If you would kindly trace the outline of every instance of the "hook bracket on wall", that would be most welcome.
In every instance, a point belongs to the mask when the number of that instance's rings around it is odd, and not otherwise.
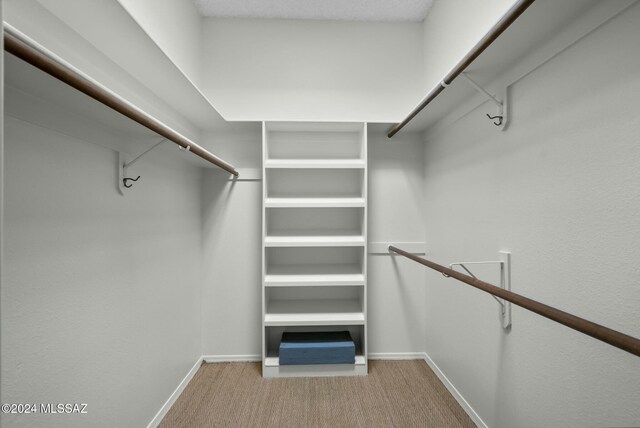
[[[452,270],[455,266],[459,266],[466,271],[467,274],[476,279],[478,279],[467,266],[469,265],[498,264],[500,269],[500,287],[508,291],[511,291],[511,252],[499,251],[500,260],[495,261],[461,262],[451,263],[449,266]],[[500,306],[500,318],[503,329],[508,329],[511,325],[511,303],[503,299],[500,299],[492,295],[493,298],[497,301]],[[449,276],[443,273],[445,277]]]
[[[504,131],[508,122],[507,95],[507,87],[504,88],[502,95],[502,101],[496,98],[470,78],[466,72],[462,72],[460,75],[473,87],[490,101],[497,106],[497,113],[494,115],[486,114],[487,118],[493,121],[494,125]]]
[[[121,194],[123,195],[125,194],[125,190],[130,188],[133,186],[132,182],[137,182],[140,178],[140,174],[136,178],[128,177],[128,168],[134,164],[144,156],[163,143],[168,140],[164,138],[152,146],[141,154],[136,157],[132,160],[128,162],[126,160],[126,156],[122,152],[118,152],[118,164],[119,168],[118,187]]]

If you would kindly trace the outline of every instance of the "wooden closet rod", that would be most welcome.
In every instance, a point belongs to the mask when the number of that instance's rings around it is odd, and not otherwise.
[[[454,67],[426,96],[417,107],[415,107],[403,121],[394,125],[388,132],[388,138],[392,137],[405,126],[443,91],[459,75],[488,47],[535,1],[536,0],[518,0],[511,8],[468,53]]]
[[[573,315],[531,299],[461,273],[410,253],[393,246],[389,246],[389,250],[460,281],[533,312],[616,347],[640,357],[640,340],[620,332]]]
[[[8,52],[74,88],[158,134],[170,141],[223,169],[236,177],[240,175],[233,166],[185,137],[150,115],[59,58],[54,54],[31,40],[8,24],[4,22],[4,49]]]

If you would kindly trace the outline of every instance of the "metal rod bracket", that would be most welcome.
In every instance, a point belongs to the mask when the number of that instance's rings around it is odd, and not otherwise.
[[[501,95],[502,101],[496,98],[470,78],[466,72],[463,72],[459,75],[462,77],[473,87],[480,93],[483,95],[497,107],[497,112],[495,115],[485,114],[491,121],[492,119],[494,125],[504,132],[508,121],[507,94],[508,87],[505,87],[500,95]]]
[[[118,176],[118,186],[119,192],[123,195],[125,194],[125,190],[130,188],[133,186],[132,182],[137,182],[140,178],[139,174],[136,178],[128,177],[127,170],[144,156],[163,143],[168,140],[164,138],[136,157],[132,160],[128,162],[127,161],[126,155],[121,152],[118,152],[118,165],[119,169]]]
[[[500,260],[494,261],[462,262],[457,262],[449,264],[449,268],[452,269],[456,266],[459,266],[466,271],[469,275],[475,279],[478,279],[467,266],[469,265],[492,264],[498,264],[500,269],[500,288],[510,291],[511,289],[511,252],[501,251],[500,250],[499,255]],[[493,298],[497,301],[500,306],[500,318],[503,329],[507,329],[512,325],[511,312],[511,303],[505,300],[492,295]],[[443,273],[446,278],[450,276]]]

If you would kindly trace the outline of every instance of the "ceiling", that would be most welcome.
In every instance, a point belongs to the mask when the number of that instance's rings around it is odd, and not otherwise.
[[[282,19],[341,20],[346,21],[423,21],[431,5],[434,0],[193,0],[201,15],[209,17],[219,17]]]

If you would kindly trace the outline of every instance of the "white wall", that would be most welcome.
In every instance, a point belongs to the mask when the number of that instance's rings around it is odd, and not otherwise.
[[[32,39],[133,104],[191,139],[198,142],[200,131],[196,125],[205,122],[200,118],[206,114],[212,124],[218,124],[222,120],[211,107],[166,57],[136,24],[124,9],[115,1],[100,1],[88,2],[76,0],[4,0],[4,20]]]
[[[155,0],[151,2],[147,0],[117,0],[127,11],[186,76],[197,86],[201,85],[200,65],[202,41],[201,34],[201,18],[195,6],[191,0]]]
[[[419,97],[415,100],[414,105],[451,70],[503,15],[515,1],[513,0],[486,0],[480,1],[458,0],[435,0],[423,23],[423,31],[424,73],[421,82],[424,86]]]
[[[117,192],[117,157],[114,151],[9,117],[5,129],[6,202],[3,241],[5,253],[2,275],[1,374],[3,403],[88,403],[87,415],[2,415],[2,427],[85,427],[146,426],[200,356],[200,305],[201,257],[200,176],[197,169],[143,159],[130,171],[143,177],[125,198]]]
[[[638,311],[640,305],[639,268],[636,261],[640,255],[640,229],[637,216],[640,209],[640,148],[638,141],[640,118],[636,95],[640,93],[640,56],[634,54],[640,34],[640,3],[513,85],[511,95],[511,124],[506,132],[497,131],[486,119],[481,106],[441,133],[428,135],[425,152],[425,221],[428,258],[446,265],[454,261],[495,259],[500,249],[513,252],[512,287],[513,291],[640,338]],[[637,426],[640,422],[640,359],[634,356],[514,306],[512,331],[503,333],[498,320],[498,307],[491,297],[432,271],[427,277],[426,351],[489,427],[540,427]],[[496,281],[495,271],[477,268],[481,278]]]
[[[204,171],[202,184],[203,258],[202,323],[202,350],[204,355],[261,355],[261,240],[262,234],[261,227],[262,181],[258,179],[261,173],[261,136],[259,128],[255,133],[239,137],[204,134],[204,145],[240,169],[241,180],[235,182],[227,181],[227,175],[215,169]],[[247,181],[243,179],[252,176],[257,179]]]
[[[261,270],[261,221],[262,181],[223,182],[218,170],[205,171],[202,194],[203,201],[204,277],[202,320],[203,324],[203,354],[214,356],[257,356],[261,354]],[[418,134],[407,134],[392,142],[380,133],[369,133],[369,196],[370,200],[369,241],[420,241],[424,235],[421,215],[423,155],[423,144]],[[423,352],[425,316],[423,305],[425,294],[423,269],[413,267],[400,273],[390,255],[369,255],[369,353],[410,353]],[[254,176],[254,172],[260,173],[261,161],[261,135],[257,133],[240,138],[226,137],[210,134],[205,136],[205,145],[238,167],[246,170],[245,176]]]
[[[419,134],[406,133],[390,140],[382,133],[369,132],[369,243],[392,242],[421,242],[424,236],[423,213],[423,159],[424,145]],[[426,291],[424,284],[424,269],[418,265],[400,269],[396,258],[386,254],[370,254],[368,262],[368,280],[369,352],[375,354],[395,354],[425,352],[422,345],[426,329],[426,314],[424,310]]]
[[[222,115],[231,120],[307,120],[392,122],[400,119],[413,105],[422,86],[422,28],[420,23],[382,23],[282,20],[221,19],[207,18],[203,20],[203,90],[210,99],[214,100]]]

